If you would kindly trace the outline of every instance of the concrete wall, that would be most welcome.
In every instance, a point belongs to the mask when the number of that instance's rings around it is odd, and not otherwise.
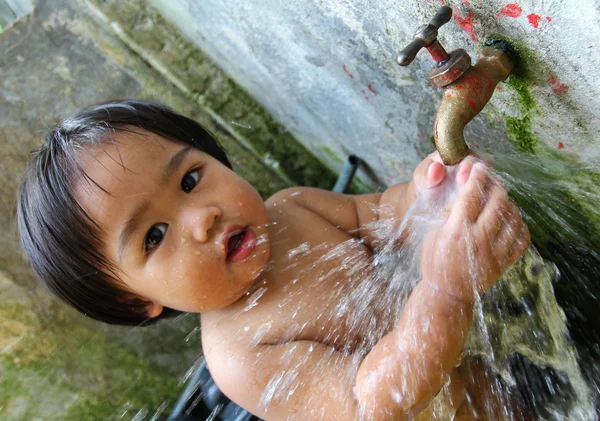
[[[441,5],[446,4],[453,8],[453,19],[439,31],[439,39],[448,51],[463,47],[475,61],[484,39],[500,34],[512,41],[521,56],[514,74],[498,88],[485,110],[468,125],[464,136],[473,149],[493,157],[497,168],[504,172],[513,198],[517,201],[530,228],[534,244],[544,257],[557,265],[561,278],[554,286],[557,297],[567,314],[571,338],[575,340],[584,374],[596,391],[600,382],[600,319],[596,316],[600,285],[597,275],[600,267],[600,84],[599,30],[600,4],[597,0],[523,0],[515,2],[496,0],[308,0],[304,1],[268,0],[249,2],[237,0],[147,0],[264,106],[309,149],[331,167],[340,170],[346,154],[353,153],[365,159],[382,181],[388,184],[409,179],[417,163],[433,149],[432,138],[434,115],[442,94],[428,83],[427,75],[434,62],[424,50],[407,69],[396,65],[397,53],[409,43],[417,27],[429,21]]]
[[[600,61],[597,23],[600,19],[600,4],[594,0],[524,0],[515,2],[496,0],[406,0],[365,0],[307,1],[267,0],[249,2],[234,0],[149,0],[190,39],[262,103],[301,141],[322,159],[339,168],[339,160],[347,153],[360,154],[388,182],[406,179],[419,160],[430,150],[433,120],[440,93],[429,85],[426,75],[433,62],[424,50],[409,68],[400,68],[395,62],[398,52],[410,41],[415,30],[430,19],[442,4],[453,6],[454,18],[440,30],[439,39],[448,51],[462,47],[475,59],[481,42],[489,35],[500,33],[517,42],[524,58],[522,80],[499,89],[483,114],[469,125],[466,137],[472,146],[499,151],[510,150],[516,143],[522,150],[557,151],[580,164],[598,171],[600,167],[599,133],[600,129]]]
[[[103,11],[88,3],[71,0],[33,1],[33,12],[2,28],[0,35],[0,202],[0,225],[4,228],[0,241],[0,419],[9,421],[58,420],[88,421],[161,419],[174,403],[183,386],[184,375],[201,356],[197,316],[190,315],[146,329],[107,327],[91,321],[58,303],[37,285],[19,248],[14,219],[16,190],[29,153],[43,143],[43,133],[60,118],[94,103],[117,98],[144,98],[159,101],[199,121],[212,132],[227,149],[234,168],[266,196],[289,185],[292,175],[300,174],[298,182],[308,183],[320,176],[326,186],[333,183],[335,177],[292,140],[287,148],[272,148],[271,159],[267,162],[247,140],[253,136],[266,140],[292,137],[199,51],[187,48],[173,29],[134,2],[120,3],[129,8],[121,11],[121,18],[128,18],[125,29],[111,24]],[[172,66],[175,57],[182,58],[194,68],[193,82],[179,78],[142,46],[144,42],[161,51]],[[245,127],[252,126],[251,133],[239,134],[230,122],[235,119]],[[296,157],[293,165],[276,165],[287,155]],[[160,38],[160,43],[149,37],[149,33]]]

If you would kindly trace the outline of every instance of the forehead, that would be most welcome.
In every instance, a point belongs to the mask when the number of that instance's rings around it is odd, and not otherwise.
[[[141,201],[151,199],[159,187],[157,182],[160,178],[166,162],[185,146],[149,132],[141,131],[135,133],[127,132],[116,132],[108,139],[96,145],[77,151],[76,158],[86,177],[78,177],[74,189],[76,199],[93,220],[106,229],[121,219],[135,204]]]
[[[134,132],[118,132],[112,133],[109,137],[98,143],[93,145],[85,147],[75,152],[77,160],[84,169],[96,171],[96,165],[105,166],[117,165],[123,170],[135,165],[139,160],[158,160],[179,149],[182,146],[153,133],[141,130],[137,130]]]
[[[162,163],[185,146],[171,141],[153,133],[140,130],[136,132],[116,132],[108,139],[93,146],[84,148],[76,152],[76,159],[89,179],[92,185],[112,195],[119,193],[110,190],[129,189],[136,186],[131,184],[132,179],[149,179],[151,174],[162,170]]]

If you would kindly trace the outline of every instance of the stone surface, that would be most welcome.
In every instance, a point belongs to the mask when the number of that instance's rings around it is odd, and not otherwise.
[[[204,124],[227,149],[234,167],[266,197],[293,182],[264,162],[215,112],[200,105],[201,87],[194,93],[186,92],[167,78],[150,62],[124,42],[96,11],[72,0],[35,3],[34,12],[4,28],[0,36],[0,143],[2,150],[0,161],[0,222],[5,229],[0,246],[0,417],[8,421],[53,420],[87,420],[138,419],[146,412],[148,419],[171,406],[182,388],[181,379],[201,355],[197,317],[191,315],[164,322],[153,328],[123,328],[102,326],[79,315],[53,300],[37,286],[19,248],[14,221],[15,193],[29,153],[43,142],[43,133],[61,117],[94,103],[116,98],[147,98],[162,102]],[[273,121],[263,122],[258,116],[267,114],[255,105],[245,116],[268,128],[255,130],[256,136],[269,129],[272,137],[290,135]],[[232,91],[240,90],[206,60],[204,68],[195,69],[198,76],[208,72],[215,80],[203,78],[215,87],[220,83]],[[235,107],[236,94],[222,99],[222,107]],[[243,108],[255,104],[246,97]],[[319,168],[319,163],[312,159],[308,166]]]

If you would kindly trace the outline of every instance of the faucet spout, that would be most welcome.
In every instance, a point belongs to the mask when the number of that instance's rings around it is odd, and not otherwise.
[[[464,137],[464,128],[485,106],[491,97],[498,83],[506,79],[513,67],[513,63],[509,57],[504,51],[491,47],[484,47],[481,51],[476,65],[472,66],[467,70],[454,82],[444,87],[444,93],[441,103],[438,108],[434,125],[434,137],[437,148],[443,161],[447,165],[455,165],[468,155],[469,149]]]
[[[498,83],[505,80],[514,66],[512,59],[515,52],[513,46],[501,39],[490,39],[481,51],[476,65],[471,66],[471,59],[464,49],[460,49],[447,53],[437,38],[439,28],[451,20],[452,8],[443,5],[429,23],[423,26],[416,32],[412,41],[400,53],[397,60],[399,65],[406,66],[410,64],[422,48],[426,48],[437,64],[430,72],[429,77],[433,85],[444,90],[444,94],[436,115],[434,130],[434,137],[437,148],[445,165],[455,165],[470,153],[464,137],[464,127],[480,112],[490,99]]]

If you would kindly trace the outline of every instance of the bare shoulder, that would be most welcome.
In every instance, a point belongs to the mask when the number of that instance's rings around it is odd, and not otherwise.
[[[287,205],[296,205],[301,201],[298,199],[303,199],[307,196],[312,196],[321,192],[328,192],[317,188],[297,186],[295,187],[290,187],[277,192],[268,198],[265,202],[266,207],[269,208]]]
[[[292,223],[306,226],[307,223],[316,224],[322,228],[331,227],[349,233],[355,237],[364,237],[370,247],[372,242],[370,231],[364,227],[378,219],[377,209],[382,194],[376,193],[357,195],[347,195],[310,187],[296,187],[283,190],[275,194],[265,202],[267,209],[273,220],[286,219]]]

